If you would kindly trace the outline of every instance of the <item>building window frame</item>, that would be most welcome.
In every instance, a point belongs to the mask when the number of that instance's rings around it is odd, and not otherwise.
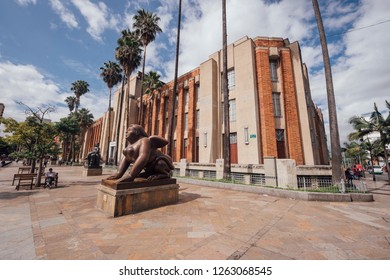
[[[274,59],[272,59],[269,61],[270,65],[270,71],[271,81],[274,82],[278,82],[278,67],[279,63],[278,60]]]
[[[273,103],[274,117],[281,118],[282,116],[281,98],[281,96],[280,92],[272,92]]]

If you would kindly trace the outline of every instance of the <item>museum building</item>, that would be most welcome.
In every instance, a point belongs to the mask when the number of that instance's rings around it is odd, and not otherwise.
[[[302,61],[299,42],[290,43],[288,39],[263,37],[250,38],[246,36],[228,46],[228,74],[230,133],[230,150],[232,163],[247,164],[262,164],[265,157],[294,159],[297,165],[329,165],[329,159],[322,113],[320,109],[312,102],[307,67]],[[221,91],[222,63],[222,50],[213,54],[196,68],[178,78],[174,126],[173,161],[177,162],[185,158],[188,162],[215,163],[217,159],[223,158],[223,136],[224,132],[223,115],[223,97]],[[109,160],[114,162],[116,148],[119,147],[118,162],[122,156],[122,151],[125,146],[125,131],[129,124],[137,122],[141,86],[140,73],[131,78],[122,95],[121,85],[115,93],[111,113],[110,130],[108,126],[108,112],[94,123],[87,133],[83,151],[86,155],[96,144],[100,145],[103,160],[107,157],[107,144],[109,148]],[[169,116],[172,108],[173,80],[163,86],[161,91],[143,96],[143,107],[142,124],[149,135],[158,135],[167,139]]]

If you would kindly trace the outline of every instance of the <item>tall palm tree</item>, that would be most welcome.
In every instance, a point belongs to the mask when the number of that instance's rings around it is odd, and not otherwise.
[[[145,94],[152,94],[156,91],[162,90],[161,89],[164,84],[164,83],[160,81],[160,76],[157,72],[151,71],[149,73],[145,75],[143,84],[145,89]]]
[[[88,109],[82,108],[76,112],[76,119],[78,123],[79,129],[79,145],[80,149],[79,154],[79,158],[81,158],[83,153],[83,145],[86,132],[88,128],[92,125],[94,121],[94,116]],[[75,158],[72,159],[75,160]]]
[[[329,115],[330,137],[331,142],[332,164],[332,179],[334,183],[340,182],[342,178],[342,171],[341,166],[342,160],[340,142],[338,126],[336,104],[335,100],[333,83],[332,76],[331,67],[327,45],[325,33],[321,15],[319,7],[317,0],[312,0],[320,38],[324,63],[325,75],[327,92],[328,106]]]
[[[65,101],[67,104],[70,112],[72,112],[75,108],[77,102],[77,98],[74,96],[68,96],[65,100]]]
[[[118,44],[115,54],[116,59],[118,60],[122,67],[126,76],[127,84],[127,95],[125,99],[127,104],[126,113],[127,118],[126,119],[126,124],[128,119],[129,110],[128,103],[130,91],[130,78],[133,71],[140,65],[141,61],[141,56],[142,50],[140,46],[140,43],[136,34],[128,29],[122,31],[122,37],[119,38],[117,42]]]
[[[109,147],[111,131],[110,132],[111,126],[111,100],[112,88],[122,80],[122,73],[121,75],[122,70],[119,65],[115,62],[109,61],[106,63],[104,63],[104,67],[100,67],[101,72],[100,75],[103,79],[109,89],[109,95],[108,116],[108,132],[106,164],[110,163],[109,162]]]
[[[382,114],[378,109],[376,103],[374,103],[374,110],[368,120],[363,117],[355,116],[351,118],[349,122],[351,123],[353,127],[356,131],[350,134],[349,138],[353,140],[358,139],[364,139],[364,137],[369,135],[375,132],[379,132],[380,136],[379,142],[383,152],[384,152],[384,157],[387,169],[389,170],[389,160],[387,151],[386,147],[390,142],[389,131],[390,133],[390,103],[386,100],[386,105],[389,110],[389,115],[385,119]],[[390,183],[390,172],[388,172],[388,179]]]
[[[178,67],[179,53],[180,39],[181,17],[181,12],[182,0],[179,0],[178,15],[178,19],[177,38],[176,47],[175,68],[175,72],[173,90],[172,97],[171,95],[172,100],[172,104],[171,111],[169,115],[169,124],[168,137],[169,143],[167,148],[167,152],[169,156],[173,157],[173,148],[174,138],[173,140],[174,133],[173,128],[174,130],[174,124],[176,100],[177,89]]]
[[[143,9],[137,11],[137,14],[133,17],[134,21],[133,27],[135,31],[138,36],[144,49],[143,63],[142,67],[141,86],[141,92],[140,103],[142,105],[143,91],[143,84],[145,68],[146,56],[146,48],[148,44],[155,40],[156,34],[162,32],[162,30],[159,26],[158,23],[161,19],[156,15]],[[143,106],[141,105],[138,114],[138,124],[142,124],[142,114]]]
[[[80,104],[80,97],[89,91],[89,85],[86,81],[80,80],[78,80],[74,82],[73,81],[71,89],[74,93],[76,97],[75,111],[77,111]]]
[[[222,85],[222,92],[224,103],[223,101],[224,121],[224,148],[223,146],[224,159],[223,178],[227,180],[230,176],[231,170],[230,147],[230,129],[229,106],[229,94],[227,72],[227,33],[226,10],[226,0],[222,0],[222,23],[223,29],[222,27],[223,47],[223,62]]]
[[[160,92],[161,88],[163,87],[164,83],[160,81],[160,76],[157,72],[151,71],[149,73],[145,75],[143,83],[143,85],[145,89],[145,95],[150,95],[153,101],[155,102],[154,100],[156,95],[153,93],[157,92],[155,91]],[[150,115],[145,117],[150,119],[152,116],[152,112]],[[151,121],[148,121],[149,125],[151,124]],[[142,120],[143,116],[141,115]]]

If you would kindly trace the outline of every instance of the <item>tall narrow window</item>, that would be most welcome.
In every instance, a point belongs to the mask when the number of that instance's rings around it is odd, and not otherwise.
[[[185,105],[186,107],[188,105],[189,99],[189,93],[188,89],[185,89],[184,91]]]
[[[185,126],[184,130],[188,130],[188,113],[185,113]]]
[[[230,71],[229,69],[227,73],[228,83],[228,89],[230,90],[234,89],[235,85],[235,73],[234,69],[230,69]]]
[[[229,116],[230,122],[235,122],[236,120],[236,100],[234,99],[230,100],[229,101]]]
[[[270,60],[270,67],[271,81],[273,82],[277,82],[278,80],[278,75],[277,71],[278,65],[278,61],[276,60]]]
[[[195,84],[195,102],[198,102],[199,96],[199,84]]]
[[[196,113],[196,121],[195,119],[196,123],[196,129],[199,129],[199,125],[200,115],[200,110],[197,110]]]
[[[272,93],[273,101],[274,117],[282,117],[281,103],[280,100],[280,93],[278,92],[274,92]]]

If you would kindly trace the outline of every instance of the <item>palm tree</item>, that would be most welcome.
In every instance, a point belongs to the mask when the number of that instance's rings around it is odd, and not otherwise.
[[[331,144],[332,160],[332,179],[334,183],[340,182],[343,176],[342,175],[341,163],[342,163],[341,151],[339,133],[338,126],[336,105],[334,93],[333,83],[332,76],[331,67],[327,45],[325,33],[322,21],[322,19],[317,0],[312,0],[320,38],[324,63],[326,83],[328,104],[329,117],[330,135]]]
[[[224,145],[223,149],[224,159],[223,178],[227,180],[230,176],[231,170],[230,147],[230,129],[229,106],[229,95],[227,73],[227,34],[226,11],[226,0],[222,0],[222,21],[223,29],[222,27],[223,35],[222,33],[223,41],[223,62],[222,85],[222,92],[224,103],[223,101],[224,121]]]
[[[145,75],[144,81],[143,83],[145,90],[145,94],[152,94],[156,91],[162,90],[161,89],[164,84],[164,83],[160,81],[160,76],[157,72],[151,71],[149,73]]]
[[[146,57],[146,48],[149,43],[155,40],[156,34],[162,32],[161,28],[157,25],[160,20],[158,16],[143,9],[137,11],[137,14],[133,17],[134,21],[133,27],[140,40],[142,45],[144,49],[143,64],[142,68],[141,85],[140,109],[138,113],[138,124],[142,124],[142,119],[141,119],[143,107],[142,105],[143,91],[143,84],[145,67]]]
[[[378,109],[376,103],[374,103],[374,110],[368,120],[363,117],[355,116],[351,118],[349,122],[353,125],[353,127],[356,131],[350,134],[349,138],[353,140],[358,139],[364,139],[364,137],[369,135],[375,132],[379,132],[380,136],[379,142],[382,149],[384,153],[384,157],[387,169],[389,171],[389,162],[388,155],[386,147],[390,140],[389,134],[390,128],[390,103],[386,100],[386,105],[389,110],[389,114],[385,120],[382,114]],[[388,179],[390,183],[390,172],[388,172]],[[375,180],[375,177],[372,178]]]
[[[104,63],[104,67],[100,67],[101,72],[100,76],[102,77],[104,81],[107,85],[109,89],[109,95],[108,116],[108,136],[107,149],[106,164],[108,164],[109,156],[109,147],[110,139],[111,131],[110,133],[111,125],[111,100],[112,88],[122,80],[122,73],[121,75],[122,70],[119,65],[115,62],[109,61],[106,63]]]
[[[116,59],[118,60],[122,67],[126,76],[127,84],[127,97],[124,99],[127,100],[126,117],[129,113],[128,103],[130,91],[130,78],[133,71],[140,65],[141,61],[141,56],[142,50],[140,46],[140,43],[136,34],[128,29],[122,31],[122,37],[118,39],[117,43],[118,43],[115,54]],[[128,122],[128,116],[125,121]]]
[[[79,154],[79,158],[81,158],[83,153],[83,145],[86,132],[91,125],[92,125],[94,121],[94,117],[92,113],[87,109],[83,108],[81,108],[76,114],[75,116],[80,130],[79,137],[79,145],[80,149]]]
[[[146,73],[143,83],[143,85],[145,89],[145,94],[147,94],[151,96],[152,100],[156,99],[155,98],[155,91],[160,92],[161,88],[163,87],[164,83],[160,81],[160,76],[157,72],[151,71],[147,74]],[[145,117],[151,118],[152,117],[152,113],[150,115]],[[152,122],[148,122],[150,126],[151,123]]]
[[[173,152],[172,150],[174,141],[173,137],[174,133],[173,128],[174,128],[175,108],[177,90],[178,66],[179,55],[180,37],[181,15],[181,10],[182,0],[179,0],[178,17],[177,39],[176,46],[175,68],[175,72],[173,90],[172,97],[171,95],[172,100],[172,104],[171,111],[169,115],[169,124],[168,137],[169,143],[167,148],[167,152],[169,156],[173,157]]]
[[[75,108],[77,102],[77,98],[74,96],[68,96],[65,100],[65,101],[67,104],[70,112],[72,112]]]
[[[78,80],[74,82],[73,81],[71,89],[74,93],[76,97],[75,111],[77,111],[80,104],[80,97],[89,91],[89,85],[86,81],[80,80]]]

